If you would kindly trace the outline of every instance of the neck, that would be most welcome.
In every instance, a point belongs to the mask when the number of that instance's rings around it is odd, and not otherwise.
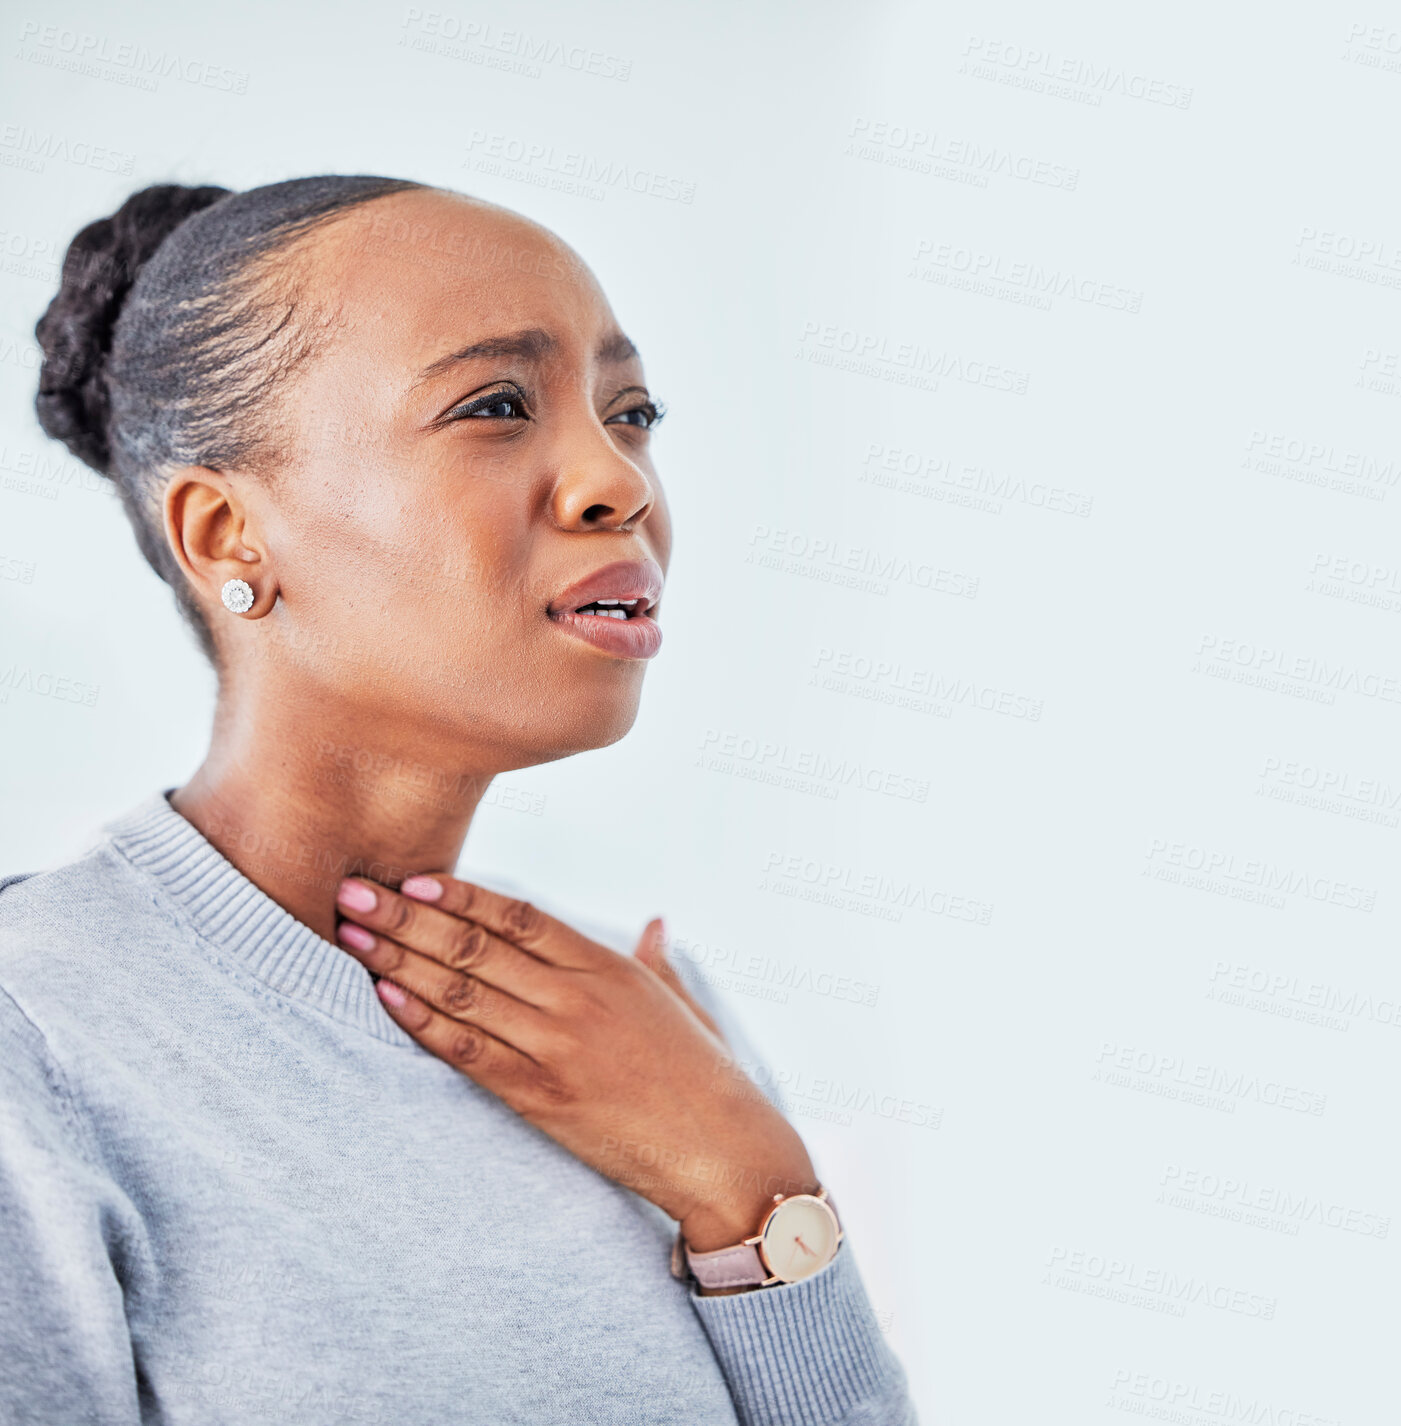
[[[453,872],[477,806],[496,770],[470,766],[461,747],[420,728],[400,731],[360,712],[338,712],[332,699],[309,702],[283,693],[250,701],[221,697],[208,756],[191,780],[171,796],[172,806],[264,893],[327,940],[335,941],[337,889],[343,876],[362,876],[394,887],[414,872]]]

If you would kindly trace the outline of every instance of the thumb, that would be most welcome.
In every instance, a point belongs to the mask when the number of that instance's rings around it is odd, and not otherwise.
[[[635,958],[642,961],[661,975],[664,967],[671,969],[666,957],[666,928],[662,917],[654,917],[644,928],[634,953]]]
[[[706,1010],[697,1002],[684,983],[668,957],[668,940],[664,921],[658,916],[647,923],[635,952],[635,958],[647,965],[690,1009],[705,1026],[723,1042],[724,1037],[718,1026]]]

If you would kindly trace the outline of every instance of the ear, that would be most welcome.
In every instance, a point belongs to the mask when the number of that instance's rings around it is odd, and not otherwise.
[[[167,486],[163,504],[165,536],[183,573],[208,607],[220,607],[222,586],[230,579],[242,579],[254,590],[254,603],[241,617],[253,619],[265,616],[275,605],[278,592],[266,552],[250,512],[229,477],[212,469],[190,466],[174,472]]]

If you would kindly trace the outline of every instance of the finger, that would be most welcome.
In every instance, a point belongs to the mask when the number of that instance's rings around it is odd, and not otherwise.
[[[662,918],[656,918],[646,926],[634,956],[656,973],[663,981],[692,1011],[702,1023],[723,1041],[724,1035],[709,1013],[700,1005],[680,977],[668,956],[666,931]]]
[[[374,883],[355,878],[342,882],[337,904],[343,917],[455,970],[469,973],[529,1004],[548,1004],[555,975],[548,964],[495,935],[479,923],[466,921]]]
[[[378,936],[353,923],[344,922],[336,929],[339,942],[373,973],[386,978],[453,1019],[476,1025],[534,1059],[546,1044],[549,1021],[544,1012],[472,974],[450,968],[384,936]]]
[[[436,874],[412,876],[402,883],[401,892],[416,901],[427,902],[453,916],[476,922],[498,937],[546,961],[571,968],[592,969],[616,954],[525,901],[511,898],[450,876]]]
[[[442,1013],[389,979],[381,979],[376,986],[380,999],[393,1019],[420,1044],[444,1061],[504,1099],[515,1090],[528,1085],[539,1072],[539,1066],[524,1054],[479,1027],[465,1024]]]

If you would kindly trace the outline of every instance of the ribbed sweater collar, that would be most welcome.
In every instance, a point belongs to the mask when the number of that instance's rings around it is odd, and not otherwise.
[[[390,1017],[378,998],[371,975],[355,958],[292,916],[246,877],[169,804],[167,788],[103,829],[120,854],[151,878],[201,936],[277,992],[310,1003],[328,1015],[385,1042],[411,1047],[417,1043]]]

